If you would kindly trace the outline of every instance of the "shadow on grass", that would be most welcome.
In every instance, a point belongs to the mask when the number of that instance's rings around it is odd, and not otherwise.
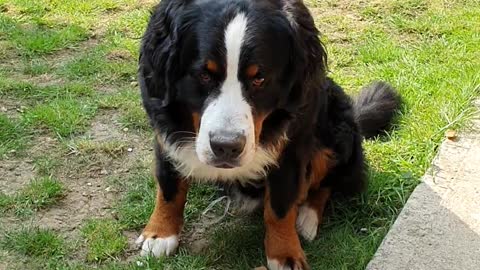
[[[403,205],[408,192],[407,190],[377,190],[372,182],[369,191],[365,194],[356,197],[346,198],[339,195],[334,196],[327,207],[318,237],[310,243],[303,241],[303,246],[312,269],[363,269],[370,260],[397,214],[397,210]],[[225,222],[219,223],[210,227],[203,237],[207,239],[209,243],[197,256],[207,257],[205,268],[210,269],[250,269],[266,264],[263,242],[264,235],[263,218],[261,211],[247,216],[237,216],[231,217]],[[404,180],[405,176],[401,177],[395,174],[371,171],[371,181],[391,182]],[[414,187],[414,183],[418,183],[418,179],[411,178],[407,180],[412,183],[410,190]],[[190,239],[184,239],[187,243]]]

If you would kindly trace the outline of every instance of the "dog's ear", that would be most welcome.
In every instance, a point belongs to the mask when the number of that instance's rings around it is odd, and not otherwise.
[[[302,0],[283,0],[283,10],[290,24],[292,30],[293,50],[291,57],[292,66],[296,66],[295,75],[297,79],[294,83],[293,89],[290,94],[287,106],[293,109],[302,105],[309,100],[305,100],[305,91],[318,84],[318,87],[323,84],[326,77],[327,65],[327,56],[326,51],[319,38],[319,32],[315,25],[313,18]]]
[[[142,95],[149,100],[153,99],[161,101],[161,106],[164,107],[171,103],[175,98],[175,82],[178,78],[179,74],[179,66],[178,62],[180,57],[181,43],[179,31],[183,31],[182,27],[182,13],[190,1],[186,0],[181,1],[179,0],[163,0],[155,9],[151,17],[142,41],[139,60],[139,79],[142,90]]]

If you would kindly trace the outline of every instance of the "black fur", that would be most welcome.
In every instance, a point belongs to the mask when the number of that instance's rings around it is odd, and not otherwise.
[[[235,189],[253,198],[259,198],[267,184],[270,191],[271,205],[278,217],[282,218],[298,199],[300,182],[306,179],[314,153],[326,149],[333,149],[336,166],[330,170],[322,184],[347,194],[354,194],[366,188],[366,167],[362,146],[363,135],[368,138],[379,134],[389,127],[392,118],[401,101],[393,88],[384,82],[376,82],[362,91],[354,103],[339,86],[326,76],[327,64],[326,52],[318,37],[319,33],[309,12],[301,0],[234,0],[230,1],[186,0],[163,0],[153,13],[143,39],[139,62],[139,78],[144,106],[154,129],[171,143],[182,142],[195,131],[191,117],[193,112],[201,116],[205,107],[218,93],[221,81],[225,79],[225,73],[212,74],[212,81],[207,84],[200,84],[197,76],[203,72],[205,59],[213,59],[220,64],[220,69],[225,69],[223,35],[224,27],[235,14],[243,12],[250,18],[249,31],[250,38],[245,42],[240,65],[245,66],[251,62],[259,62],[270,79],[265,87],[258,91],[249,90],[248,78],[238,76],[245,86],[242,93],[254,112],[269,112],[260,135],[260,145],[275,145],[285,134],[289,139],[278,160],[278,167],[272,167],[258,189],[252,187]],[[173,198],[177,190],[178,177],[173,166],[159,147],[156,148],[157,175],[166,200]],[[287,18],[283,10],[289,10],[291,18]],[[230,184],[235,184],[238,179],[232,178]]]
[[[177,171],[174,168],[171,163],[162,151],[160,147],[156,141],[155,143],[155,164],[154,171],[155,177],[162,191],[163,196],[165,201],[169,202],[173,200],[178,191],[178,187],[180,178]]]
[[[400,97],[392,86],[384,82],[378,81],[363,88],[357,98],[354,105],[355,111],[355,118],[360,127],[361,133],[367,138],[371,138],[378,135],[389,128],[393,117],[395,113],[398,109],[401,101]]]

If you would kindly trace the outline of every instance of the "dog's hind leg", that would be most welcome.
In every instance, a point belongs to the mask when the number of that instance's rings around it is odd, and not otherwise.
[[[331,194],[331,188],[325,187],[318,188],[320,189],[310,191],[306,201],[299,208],[298,216],[296,222],[297,229],[300,235],[305,239],[309,241],[313,240],[317,235],[319,226],[322,222],[324,210],[329,199]]]
[[[306,198],[303,203],[299,206],[298,215],[296,222],[297,232],[305,239],[311,241],[316,237],[319,225],[321,224],[325,207],[331,194],[331,188],[322,185],[322,181],[326,178],[330,171],[336,164],[335,154],[331,149],[325,148],[318,151],[314,154],[307,170],[306,176],[308,183],[308,190],[305,192]]]

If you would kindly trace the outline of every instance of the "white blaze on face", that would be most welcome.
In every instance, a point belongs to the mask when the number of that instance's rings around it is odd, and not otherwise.
[[[196,143],[196,152],[201,162],[209,163],[214,155],[210,146],[210,139],[209,134],[218,132],[243,133],[246,137],[246,144],[244,150],[240,157],[240,164],[243,165],[251,161],[255,153],[255,145],[254,126],[252,112],[251,108],[242,95],[242,85],[238,78],[240,58],[242,46],[246,34],[247,24],[247,19],[244,14],[240,13],[234,17],[227,26],[225,32],[226,66],[226,78],[220,89],[220,94],[215,99],[210,101],[202,116],[200,128]]]

